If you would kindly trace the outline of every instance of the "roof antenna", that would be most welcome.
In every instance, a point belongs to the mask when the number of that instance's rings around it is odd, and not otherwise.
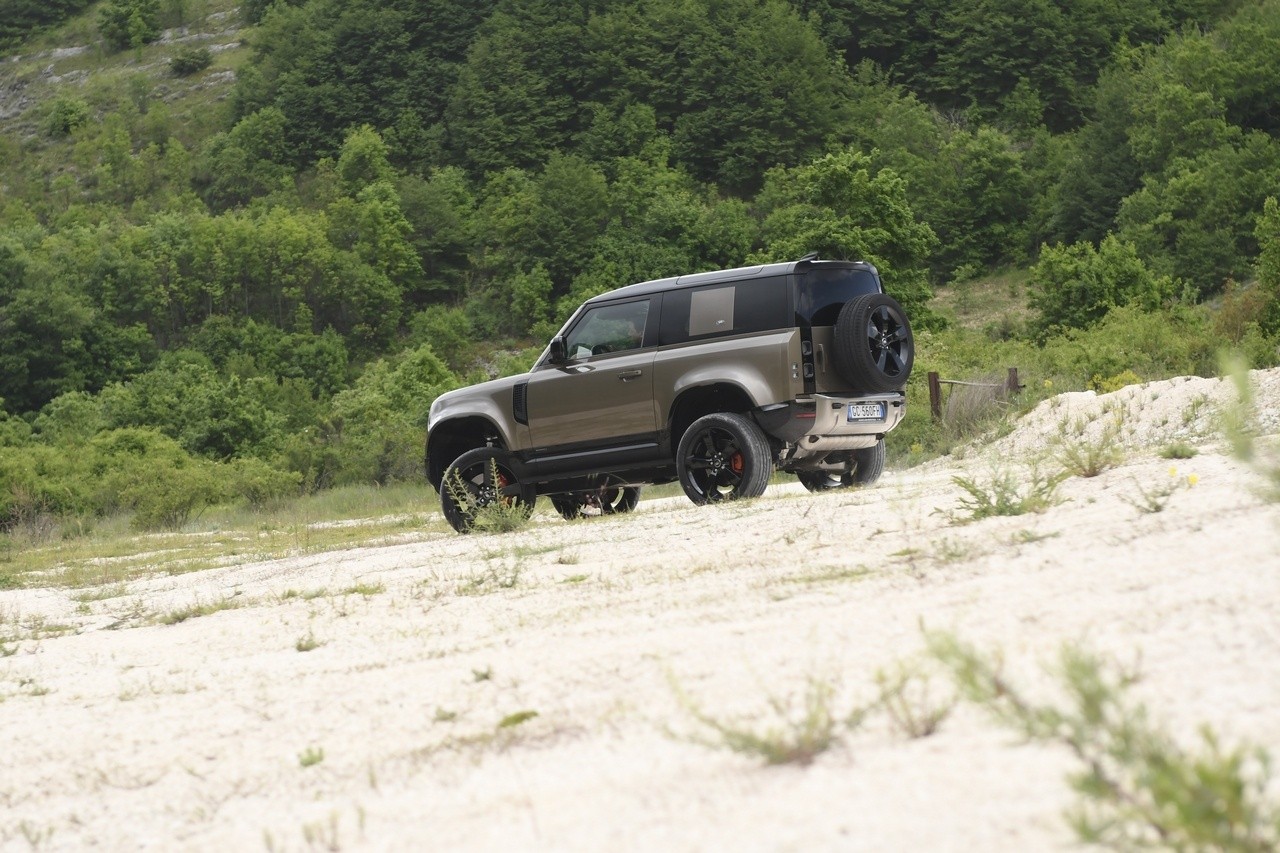
[[[806,261],[810,261],[817,260],[820,254],[816,251],[812,251],[799,259],[801,262]]]

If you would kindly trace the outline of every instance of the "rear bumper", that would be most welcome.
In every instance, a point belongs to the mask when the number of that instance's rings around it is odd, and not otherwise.
[[[765,431],[784,442],[795,446],[796,452],[804,453],[859,449],[873,446],[886,434],[897,426],[905,415],[905,398],[900,392],[868,395],[815,394],[761,413],[757,417]]]

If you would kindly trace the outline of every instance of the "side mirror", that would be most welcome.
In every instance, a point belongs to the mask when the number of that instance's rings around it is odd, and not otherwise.
[[[557,335],[550,341],[549,348],[549,362],[556,365],[563,364],[567,361],[565,341],[563,336]]]

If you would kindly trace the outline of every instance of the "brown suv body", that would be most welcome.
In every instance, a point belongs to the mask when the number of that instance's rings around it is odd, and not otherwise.
[[[884,295],[876,269],[866,263],[804,260],[683,276],[631,285],[587,300],[569,320],[527,374],[482,383],[441,395],[431,407],[427,448],[427,477],[439,491],[447,468],[465,452],[486,447],[498,449],[523,487],[537,494],[567,494],[595,488],[671,481],[680,476],[678,451],[687,430],[702,417],[718,413],[731,416],[735,429],[748,419],[764,436],[771,466],[792,472],[848,471],[855,452],[878,447],[882,465],[884,435],[900,422],[906,407],[901,388],[910,369],[910,332],[899,306]],[[878,339],[876,310],[885,316],[891,329]]]

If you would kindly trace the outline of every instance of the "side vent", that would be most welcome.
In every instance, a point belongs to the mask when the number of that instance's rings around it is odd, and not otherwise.
[[[515,420],[522,425],[528,425],[528,414],[527,405],[528,383],[523,382],[515,385],[513,391],[513,415]]]

